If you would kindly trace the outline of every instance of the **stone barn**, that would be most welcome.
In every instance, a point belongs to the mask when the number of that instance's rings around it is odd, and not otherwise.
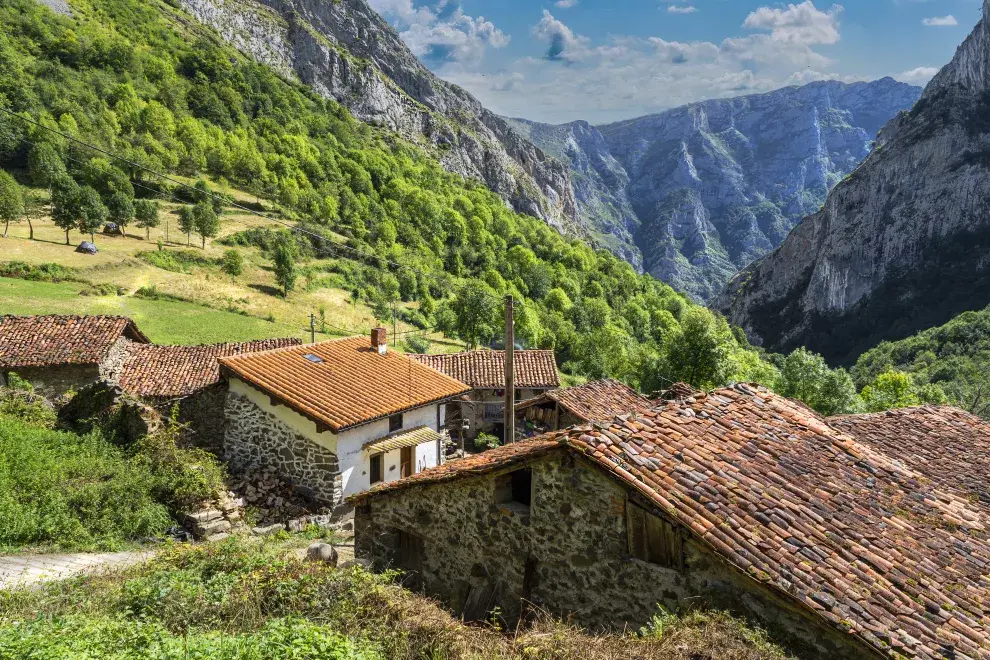
[[[621,382],[611,379],[601,379],[573,387],[548,391],[538,396],[516,404],[517,426],[528,435],[532,435],[599,420],[607,420],[617,415],[647,411],[655,405],[652,401]]]
[[[253,341],[190,346],[180,345],[162,345],[131,343],[125,347],[123,358],[113,372],[107,374],[108,382],[119,386],[124,393],[137,397],[151,405],[164,417],[170,417],[174,406],[178,406],[178,421],[185,425],[186,441],[222,456],[225,421],[225,405],[228,388],[220,373],[219,358],[301,345],[303,341],[293,338],[277,338]]]
[[[448,406],[449,428],[461,438],[471,440],[482,432],[494,434],[501,439],[504,434],[504,367],[505,351],[484,349],[458,353],[409,356],[471,387],[471,394]],[[514,356],[515,401],[524,401],[560,387],[560,381],[553,350],[516,350]]]
[[[117,316],[74,316],[52,315],[26,317],[7,315],[0,317],[0,384],[6,385],[7,374],[12,373],[32,383],[40,394],[50,399],[57,399],[70,392],[75,392],[100,381],[124,359],[125,349],[132,343],[147,344],[148,340],[130,319]]]
[[[275,466],[283,477],[310,496],[337,508],[338,515],[347,512],[342,499],[379,483],[388,483],[443,463],[445,451],[445,403],[467,393],[470,387],[387,347],[385,329],[376,328],[370,337],[354,337],[221,359],[221,369],[229,384],[226,406],[225,456],[235,469],[264,464]]]
[[[805,406],[753,386],[741,385],[676,401],[660,402],[651,410],[541,436],[447,464],[354,496],[356,552],[378,566],[405,569],[409,584],[443,600],[468,619],[478,619],[497,608],[511,623],[533,605],[591,628],[638,629],[662,606],[672,610],[700,605],[729,609],[762,625],[804,657],[829,658],[895,657],[942,658],[986,658],[990,647],[990,541],[990,511],[970,494],[928,478],[921,472],[829,425]],[[990,444],[986,425],[969,426],[969,444]]]

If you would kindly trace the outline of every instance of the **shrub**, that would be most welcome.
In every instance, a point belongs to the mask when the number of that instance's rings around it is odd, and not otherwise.
[[[114,549],[126,542],[163,534],[172,523],[165,507],[155,500],[151,490],[156,478],[144,462],[132,459],[106,441],[97,430],[83,436],[46,429],[8,415],[0,415],[0,521],[0,548],[15,548],[27,546],[47,546],[65,549]]]
[[[244,261],[240,252],[234,249],[230,249],[225,251],[221,262],[221,266],[224,272],[232,276],[236,276],[241,275],[243,271]]]
[[[184,297],[159,291],[156,285],[147,285],[141,287],[134,292],[135,297],[151,300],[186,302],[193,302]]]
[[[155,250],[138,252],[136,256],[154,266],[171,272],[190,273],[193,267],[210,267],[215,266],[216,262],[200,253],[190,250]]]
[[[495,436],[485,433],[481,433],[475,438],[474,443],[475,447],[480,450],[491,449],[501,446],[501,441]]]
[[[49,263],[38,265],[33,265],[19,261],[11,261],[4,263],[0,263],[0,277],[5,277],[48,282],[76,281],[76,279],[71,270],[57,263]]]
[[[409,352],[421,354],[427,352],[431,344],[430,340],[422,336],[414,336],[416,335],[406,338],[405,342]]]
[[[103,296],[122,296],[126,294],[126,290],[111,283],[92,284],[78,293],[82,296],[94,296],[98,297]]]

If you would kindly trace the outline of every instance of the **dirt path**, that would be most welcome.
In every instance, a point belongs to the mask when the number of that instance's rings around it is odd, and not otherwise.
[[[62,554],[40,555],[17,555],[0,557],[0,589],[8,589],[35,585],[46,581],[64,579],[82,574],[90,574],[113,570],[130,566],[150,558],[155,554],[150,551],[134,552]]]

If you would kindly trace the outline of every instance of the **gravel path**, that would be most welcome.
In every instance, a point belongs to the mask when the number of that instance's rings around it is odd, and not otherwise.
[[[113,570],[130,566],[150,558],[155,554],[150,551],[135,552],[63,554],[0,556],[0,589],[7,589],[30,586],[47,581],[63,579],[82,574],[90,574]]]

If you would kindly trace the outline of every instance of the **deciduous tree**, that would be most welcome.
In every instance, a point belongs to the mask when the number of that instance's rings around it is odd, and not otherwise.
[[[139,199],[134,202],[135,217],[137,222],[137,226],[146,230],[146,240],[150,240],[150,229],[160,226],[160,207],[157,201],[146,199]]]
[[[5,226],[3,235],[6,239],[10,223],[19,221],[23,218],[24,207],[23,194],[20,186],[16,181],[8,172],[0,170],[0,220],[4,220]]]

